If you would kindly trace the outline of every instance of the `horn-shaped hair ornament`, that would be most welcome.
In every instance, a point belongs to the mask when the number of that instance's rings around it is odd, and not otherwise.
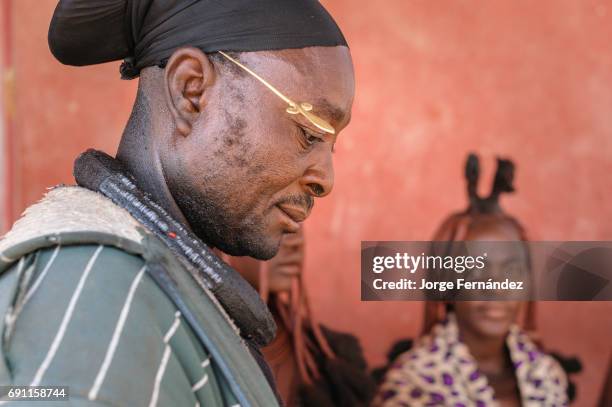
[[[286,112],[293,115],[300,114],[306,118],[310,123],[323,132],[331,134],[335,134],[335,130],[333,126],[325,120],[311,112],[313,108],[312,104],[305,102],[296,103],[286,96],[265,80],[253,71],[222,51],[218,51],[221,55],[254,77],[290,106],[286,110]]]

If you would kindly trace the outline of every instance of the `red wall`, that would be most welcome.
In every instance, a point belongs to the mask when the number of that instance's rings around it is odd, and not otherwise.
[[[383,3],[361,0],[329,0],[324,2],[343,28],[352,49],[357,77],[357,93],[352,122],[337,143],[335,192],[318,204],[307,226],[307,268],[309,289],[321,320],[359,335],[372,364],[381,363],[390,344],[399,337],[414,336],[420,324],[421,306],[417,303],[360,303],[359,298],[359,249],[361,240],[416,240],[429,238],[444,215],[465,206],[462,166],[468,150],[482,153],[487,190],[495,155],[511,156],[517,164],[517,195],[504,199],[504,206],[526,225],[532,239],[553,240],[612,240],[612,205],[606,205],[612,194],[612,3],[606,2],[563,0],[472,2],[387,0]],[[9,188],[14,217],[29,204],[37,200],[47,186],[70,181],[72,158],[89,146],[114,152],[134,95],[136,82],[119,82],[118,63],[78,69],[59,66],[48,52],[45,33],[55,0],[12,0],[13,57],[16,76],[16,113],[8,165],[13,174]],[[598,395],[611,349],[612,327],[612,303],[542,303],[538,309],[539,328],[547,346],[582,357],[586,369],[579,379],[580,406],[592,406]]]

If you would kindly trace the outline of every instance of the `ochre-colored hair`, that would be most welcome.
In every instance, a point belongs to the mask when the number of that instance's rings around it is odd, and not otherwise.
[[[461,241],[466,239],[470,230],[482,222],[492,222],[499,223],[515,231],[521,241],[528,241],[526,231],[518,220],[504,212],[499,205],[499,196],[503,193],[510,193],[515,191],[513,184],[514,176],[514,164],[510,160],[497,158],[497,170],[489,196],[483,198],[478,195],[477,189],[480,172],[478,157],[474,154],[470,154],[466,162],[465,174],[469,204],[466,210],[452,214],[444,220],[434,235],[432,241]],[[433,326],[443,320],[446,312],[446,303],[439,301],[426,301],[425,306],[423,324],[423,333],[429,332]],[[527,304],[525,327],[527,331],[535,331],[535,304],[531,301]]]
[[[313,354],[322,354],[328,359],[335,359],[335,354],[322,332],[319,324],[312,312],[303,280],[303,272],[292,278],[291,291],[270,296],[268,284],[269,280],[267,263],[261,261],[259,277],[259,291],[262,299],[276,309],[281,318],[281,322],[292,339],[296,362],[302,384],[311,385],[320,378],[319,369]],[[312,336],[307,333],[312,332]]]

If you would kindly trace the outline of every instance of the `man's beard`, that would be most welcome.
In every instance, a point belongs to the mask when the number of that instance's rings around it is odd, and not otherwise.
[[[271,242],[264,229],[264,218],[249,214],[240,214],[232,213],[230,204],[228,199],[220,197],[209,191],[202,194],[194,194],[194,189],[183,190],[180,186],[173,194],[176,201],[183,214],[187,220],[192,231],[209,246],[219,249],[225,253],[235,256],[248,256],[263,260],[267,260],[275,256],[281,242]]]

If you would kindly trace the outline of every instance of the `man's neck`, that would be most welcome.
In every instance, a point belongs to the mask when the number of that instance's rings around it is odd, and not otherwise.
[[[189,224],[172,195],[164,178],[162,165],[154,152],[153,146],[140,146],[139,151],[123,138],[119,148],[116,158],[135,179],[138,186],[141,190],[149,194],[150,198],[167,211],[169,215],[189,229]]]

